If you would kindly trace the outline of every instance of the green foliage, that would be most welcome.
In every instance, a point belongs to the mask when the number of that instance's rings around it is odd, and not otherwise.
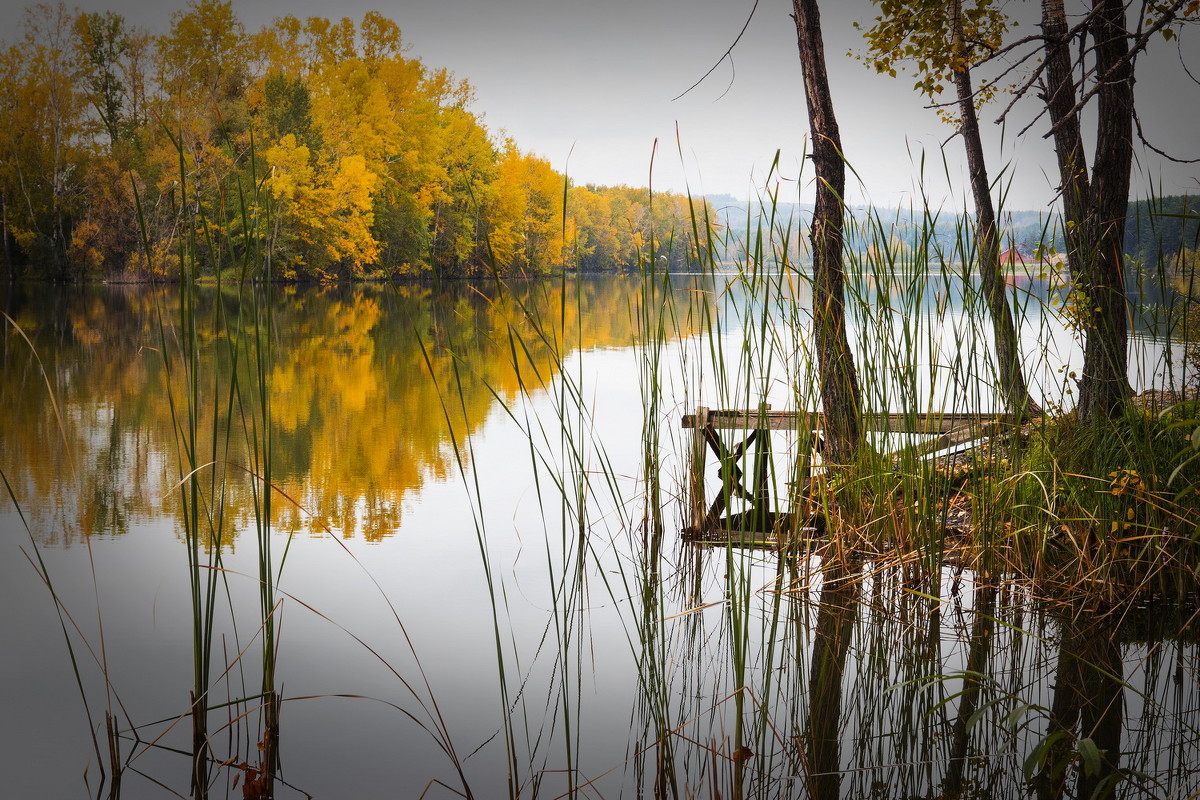
[[[1176,490],[1178,497],[1194,504],[1200,496],[1200,479],[1196,476],[1200,468],[1200,402],[1190,401],[1181,403],[1169,410],[1166,420],[1167,427],[1172,430],[1176,437],[1182,437],[1183,443],[1175,441],[1177,462],[1167,479],[1167,485]]]
[[[1200,200],[1187,196],[1162,196],[1131,202],[1129,206],[1123,246],[1125,252],[1150,268],[1173,261],[1179,252],[1187,248],[1194,251],[1200,247]]]
[[[312,118],[312,104],[307,84],[299,77],[274,73],[267,76],[263,82],[264,101],[260,110],[262,131],[269,140],[277,140],[288,134],[292,134],[308,148],[320,150],[323,146],[323,139]]]
[[[119,64],[130,54],[131,44],[124,18],[113,12],[80,14],[76,19],[75,28],[78,50],[81,56],[82,81],[86,87],[90,101],[99,115],[111,142],[115,145],[127,132],[122,113],[128,90],[119,73]]]
[[[1079,422],[1072,413],[1040,423],[1032,433],[1013,481],[1013,510],[1020,535],[1039,558],[1083,572],[1098,569],[1111,590],[1142,585],[1149,578],[1160,578],[1168,564],[1190,570],[1200,564],[1196,520],[1200,519],[1200,498],[1194,488],[1200,484],[1200,459],[1194,459],[1191,438],[1200,418],[1196,402],[1185,402],[1160,411],[1130,407],[1108,423]],[[1157,585],[1146,585],[1151,590],[1162,589]]]
[[[998,50],[1010,23],[1000,4],[993,0],[976,0],[966,3],[946,3],[929,0],[872,0],[880,13],[863,35],[868,45],[867,53],[850,53],[877,72],[895,77],[898,69],[912,68],[916,75],[914,89],[936,102],[948,83],[952,82],[955,73],[970,69],[978,60]],[[998,88],[995,83],[984,83],[974,97],[977,108],[995,96]],[[950,122],[957,118],[946,109],[939,109],[939,114]]]

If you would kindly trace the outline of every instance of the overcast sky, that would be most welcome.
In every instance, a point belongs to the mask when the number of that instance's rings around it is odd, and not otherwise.
[[[542,156],[578,183],[625,184],[746,198],[761,190],[779,150],[784,197],[812,198],[811,169],[801,169],[807,127],[794,27],[788,0],[762,0],[734,53],[697,88],[675,100],[723,56],[748,19],[755,0],[262,0],[232,0],[235,11],[251,32],[280,14],[360,19],[365,11],[376,9],[399,23],[411,56],[465,78],[476,87],[476,107],[490,131],[510,134],[522,148]],[[911,89],[911,78],[877,76],[846,53],[862,46],[853,21],[868,22],[875,13],[869,0],[823,2],[826,51],[845,152],[859,179],[851,175],[851,199],[888,207],[920,201],[921,185],[932,203],[959,209],[969,196],[960,142]],[[1158,39],[1156,58],[1138,62],[1137,103],[1149,139],[1183,158],[1200,158],[1200,90],[1180,68],[1176,46]],[[1006,204],[1009,209],[1044,209],[1053,202],[1054,162],[1044,118],[1020,139],[1016,135],[1037,113],[1033,103],[1015,109],[1004,133],[992,122],[1005,100],[983,110],[992,176],[1005,166],[1012,180]],[[165,33],[172,14],[185,7],[183,0],[87,0],[77,5],[86,10],[115,10],[135,24]],[[1177,165],[1143,152],[1134,171],[1165,193],[1200,193],[1200,165]],[[19,29],[19,0],[7,0],[0,11],[0,32],[11,42]],[[1013,3],[1013,10],[1026,18],[1017,34],[1035,32],[1037,3]],[[1193,74],[1200,74],[1200,31],[1194,30],[1189,44]]]

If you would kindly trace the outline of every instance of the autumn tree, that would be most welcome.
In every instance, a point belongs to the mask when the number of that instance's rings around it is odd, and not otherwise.
[[[298,142],[292,133],[264,153],[270,171],[265,187],[274,200],[274,229],[272,242],[288,277],[302,276],[329,279],[339,277],[362,277],[364,266],[375,263],[379,245],[371,234],[371,195],[379,178],[367,168],[362,156],[347,155],[337,159],[314,162],[308,148]]]
[[[120,75],[120,65],[130,50],[131,44],[125,28],[124,18],[112,12],[81,13],[75,20],[76,45],[81,59],[81,76],[91,104],[98,114],[108,136],[111,148],[115,148],[118,143],[129,131],[124,122],[127,89]]]
[[[854,462],[861,441],[860,408],[861,401],[856,369],[848,342],[845,320],[844,295],[843,237],[845,182],[845,164],[827,74],[818,0],[792,0],[810,128],[812,154],[816,183],[816,198],[811,231],[814,276],[813,311],[821,399],[825,425],[826,455],[831,463],[845,465]]]
[[[194,0],[172,16],[168,32],[158,36],[130,27],[118,14],[68,12],[62,5],[31,8],[19,43],[0,50],[0,222],[9,277],[26,263],[36,276],[85,277],[123,273],[165,278],[180,269],[181,237],[191,231],[196,264],[209,273],[241,262],[247,242],[259,240],[258,221],[269,219],[276,275],[323,280],[394,274],[471,274],[486,269],[543,273],[567,267],[592,270],[633,268],[646,256],[651,235],[677,245],[667,256],[673,266],[685,251],[686,203],[679,197],[623,187],[578,188],[564,213],[565,178],[546,162],[491,134],[473,110],[469,83],[406,55],[401,29],[378,11],[360,20],[283,17],[249,35],[226,0]]]
[[[565,242],[565,259],[582,271],[597,271],[605,262],[605,254],[617,252],[616,230],[599,222],[611,218],[610,200],[586,186],[572,186],[568,191],[564,238]]]
[[[954,87],[958,115],[942,112],[947,119],[956,124],[965,146],[975,213],[976,245],[982,293],[990,315],[997,363],[1000,395],[1009,411],[1022,415],[1039,410],[1028,392],[1021,361],[1018,338],[1008,303],[1000,264],[1001,245],[976,108],[995,93],[995,83],[986,83],[977,90],[972,79],[972,65],[998,51],[1009,24],[996,0],[953,0],[949,3],[931,0],[873,0],[881,14],[864,34],[870,49],[865,61],[877,71],[895,76],[897,63],[913,64],[919,76],[914,87],[932,101],[937,101],[949,81]]]
[[[248,38],[241,22],[236,18],[229,0],[193,0],[186,9],[172,15],[171,30],[157,41],[158,84],[167,99],[165,117],[168,125],[181,130],[184,134],[198,137],[244,123],[245,115],[244,95],[249,78]]]
[[[496,266],[532,274],[545,274],[563,263],[563,201],[564,179],[544,160],[521,152],[511,139],[506,141],[500,160],[492,194],[492,210],[489,237],[489,255],[496,259]]]
[[[48,276],[60,279],[70,277],[66,255],[71,239],[73,221],[79,206],[81,168],[86,159],[87,99],[79,84],[80,67],[73,41],[74,16],[62,3],[55,5],[40,4],[27,9],[20,41],[0,53],[0,73],[5,78],[0,85],[0,186],[7,246],[9,239]],[[11,273],[15,251],[6,247]]]
[[[155,233],[156,254],[151,262],[165,260],[173,271],[175,257],[169,238],[194,229],[197,262],[216,272],[237,259],[231,248],[242,209],[237,188],[249,147],[246,89],[249,79],[248,36],[227,0],[195,0],[172,16],[169,32],[155,39],[154,66],[155,87],[150,122],[142,133],[146,155],[140,173],[154,193],[144,203],[162,213],[163,228]]]

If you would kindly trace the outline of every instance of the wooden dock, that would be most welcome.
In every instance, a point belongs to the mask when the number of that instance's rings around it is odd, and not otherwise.
[[[820,412],[800,410],[776,411],[765,405],[756,410],[723,410],[700,407],[682,417],[682,428],[692,431],[688,489],[689,524],[684,533],[697,539],[712,535],[729,535],[731,526],[722,524],[722,515],[734,498],[748,503],[748,510],[735,515],[741,529],[762,532],[775,524],[780,512],[772,507],[770,471],[772,431],[794,431],[818,449],[824,418]],[[924,455],[983,439],[1012,428],[1016,423],[1015,415],[1003,413],[987,414],[941,413],[915,414],[875,414],[862,415],[863,430],[933,437],[906,449]],[[814,453],[797,457],[789,485],[803,488],[810,479]],[[716,457],[721,488],[711,504],[707,499],[705,485],[706,467],[710,451]],[[726,442],[745,430],[750,432],[736,444]],[[747,481],[745,465],[749,466],[750,477]]]

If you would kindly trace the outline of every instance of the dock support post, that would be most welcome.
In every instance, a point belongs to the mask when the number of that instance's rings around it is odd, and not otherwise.
[[[706,433],[708,422],[709,408],[701,406],[696,409],[692,431],[692,447],[689,474],[689,505],[690,529],[693,535],[701,535],[706,528],[707,506],[705,495],[705,465],[708,447]]]
[[[754,481],[754,495],[753,504],[755,513],[759,520],[768,520],[772,511],[771,505],[770,478],[771,444],[770,438],[771,428],[768,418],[769,405],[763,402],[759,407],[755,430],[757,434],[755,444]]]

